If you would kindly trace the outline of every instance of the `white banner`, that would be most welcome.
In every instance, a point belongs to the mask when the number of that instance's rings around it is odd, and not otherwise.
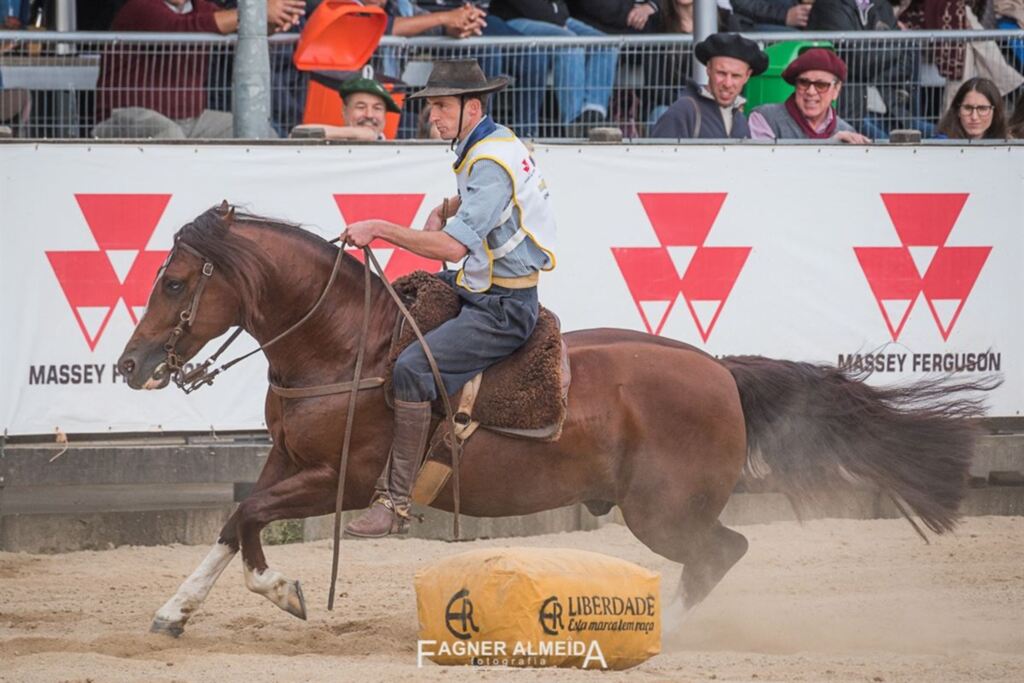
[[[992,415],[1019,415],[1024,407],[1024,316],[1019,297],[1024,288],[1024,147],[600,146],[540,145],[533,154],[552,191],[560,233],[557,270],[542,277],[541,300],[560,315],[566,330],[605,326],[644,330],[687,341],[714,354],[745,354],[836,363],[874,372],[871,381],[892,382],[944,371],[967,374],[1001,371],[1007,382],[991,396]],[[294,221],[325,237],[335,237],[347,222],[375,216],[416,227],[455,185],[445,146],[242,146],[13,144],[0,146],[0,301],[4,313],[0,336],[0,424],[9,434],[76,433],[253,429],[262,427],[267,366],[256,356],[188,398],[173,388],[158,392],[132,392],[113,367],[145,305],[150,286],[178,228],[223,198],[258,214]],[[384,248],[375,251],[392,278],[424,265],[413,255]],[[256,344],[245,336],[235,346],[252,349]]]

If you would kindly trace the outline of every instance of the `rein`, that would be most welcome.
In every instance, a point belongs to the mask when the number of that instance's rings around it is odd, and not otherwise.
[[[385,380],[379,377],[361,377],[371,312],[371,264],[402,315],[412,328],[425,353],[445,409],[445,421],[452,436],[451,443],[453,478],[453,538],[460,539],[460,463],[463,440],[457,437],[455,415],[435,359],[418,325],[385,275],[371,248],[364,246],[364,304],[352,381],[311,387],[287,388],[271,385],[271,390],[283,398],[310,398],[351,392],[340,459],[335,515],[331,581],[327,609],[333,610],[338,569],[344,492],[357,397],[360,390],[382,386]],[[187,394],[212,383],[219,374],[245,359],[268,348],[293,332],[309,320],[320,307],[335,283],[344,255],[344,247],[340,246],[328,281],[314,305],[303,317],[284,331],[259,347],[214,369],[210,369],[219,357],[242,332],[241,326],[205,361],[188,373],[184,373],[182,361],[176,352],[176,344],[196,319],[202,294],[214,271],[214,263],[184,241],[177,244],[202,261],[201,278],[187,308],[180,313],[179,320],[164,346],[167,356],[165,363],[176,385]],[[343,241],[343,236],[331,242]]]

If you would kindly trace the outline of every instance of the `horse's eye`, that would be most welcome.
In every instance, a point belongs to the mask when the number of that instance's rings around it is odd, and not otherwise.
[[[167,292],[171,294],[177,294],[181,293],[184,289],[184,284],[181,280],[177,280],[167,279],[165,283],[164,287]]]

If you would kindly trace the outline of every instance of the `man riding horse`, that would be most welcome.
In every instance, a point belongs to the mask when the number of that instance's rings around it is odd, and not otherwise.
[[[457,157],[453,166],[459,193],[432,210],[422,231],[413,230],[382,220],[367,220],[348,225],[343,237],[350,245],[364,247],[377,237],[426,258],[455,262],[465,259],[457,272],[442,271],[438,276],[457,290],[462,306],[459,315],[424,335],[450,396],[480,372],[507,357],[524,344],[534,330],[539,310],[537,288],[539,271],[553,269],[556,260],[551,248],[555,232],[555,221],[546,185],[524,144],[509,129],[498,124],[485,114],[487,97],[507,86],[507,78],[487,79],[475,60],[436,61],[425,88],[408,99],[425,99],[430,121],[445,140],[450,140]],[[389,462],[377,482],[377,490],[369,509],[344,528],[348,536],[379,537],[408,531],[410,491],[428,439],[431,422],[431,403],[439,394],[423,346],[416,341],[400,354],[393,371],[395,428]]]

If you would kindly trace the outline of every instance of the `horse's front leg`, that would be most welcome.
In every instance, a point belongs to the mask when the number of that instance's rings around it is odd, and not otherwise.
[[[338,472],[329,467],[321,466],[302,471],[246,499],[238,509],[238,537],[241,543],[245,581],[250,590],[263,596],[285,611],[301,619],[306,619],[305,601],[298,581],[288,579],[281,573],[268,567],[260,539],[260,531],[271,522],[283,519],[297,519],[326,514],[334,510]]]
[[[155,633],[161,633],[177,637],[182,634],[187,621],[198,609],[207,597],[214,584],[239,550],[237,531],[239,509],[237,507],[222,529],[216,542],[202,562],[180,586],[175,594],[156,612],[150,630]],[[283,449],[275,445],[271,450],[254,487],[254,493],[271,486],[289,475],[295,469]]]

